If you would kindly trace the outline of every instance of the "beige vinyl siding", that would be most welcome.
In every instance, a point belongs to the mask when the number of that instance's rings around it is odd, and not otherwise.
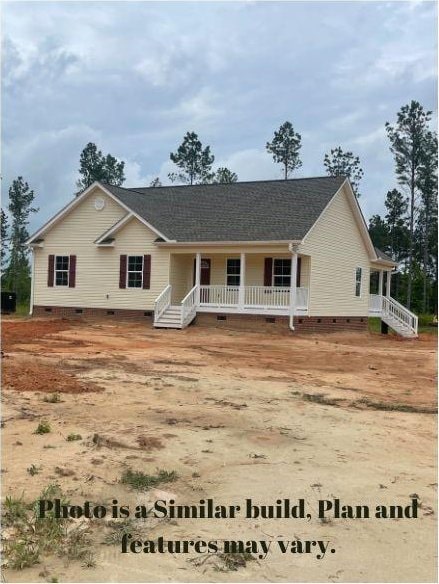
[[[34,304],[46,306],[69,306],[74,307],[142,309],[151,310],[158,295],[168,283],[169,273],[169,252],[157,248],[153,242],[158,236],[134,217],[116,233],[114,247],[102,248],[95,245],[94,241],[119,220],[126,215],[126,210],[98,189],[91,193],[76,207],[44,235],[44,248],[35,248]],[[121,254],[134,255],[151,254],[151,286],[149,290],[134,288],[119,289],[119,274],[120,258]],[[60,255],[77,255],[76,273],[76,287],[47,287],[48,258],[49,254]],[[98,212],[94,207],[94,200],[97,194],[105,199],[105,208]]]
[[[193,286],[193,268],[194,256],[189,254],[184,255],[171,255],[170,262],[170,282],[172,286],[172,292],[171,303],[180,303]]]
[[[311,256],[310,294],[309,311],[310,316],[368,316],[370,260],[366,247],[346,192],[342,189],[332,200],[300,247],[301,252]],[[362,267],[362,288],[361,297],[355,297],[355,271],[357,267]]]

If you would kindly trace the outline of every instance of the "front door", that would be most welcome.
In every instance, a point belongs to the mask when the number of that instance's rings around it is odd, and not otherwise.
[[[201,258],[200,283],[201,286],[210,286],[211,270],[211,258]],[[201,290],[200,299],[200,303],[205,303],[209,301],[209,290]],[[193,283],[195,286],[196,270],[196,259],[194,259],[193,270]]]

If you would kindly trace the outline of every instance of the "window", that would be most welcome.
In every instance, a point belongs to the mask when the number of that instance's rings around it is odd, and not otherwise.
[[[69,286],[69,256],[56,256],[55,261],[55,286]]]
[[[240,286],[240,266],[241,264],[240,259],[227,259],[227,283],[226,281],[227,286]]]
[[[273,264],[273,286],[278,287],[290,287],[291,283],[291,259],[274,259]]]
[[[138,288],[142,288],[143,280],[143,256],[128,256],[127,269],[127,287]]]
[[[355,296],[360,298],[361,294],[362,272],[362,268],[358,267],[356,268],[355,277]]]

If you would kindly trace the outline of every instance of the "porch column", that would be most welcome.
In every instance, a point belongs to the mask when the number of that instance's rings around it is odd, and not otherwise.
[[[243,309],[245,302],[245,278],[246,262],[245,264],[246,257],[246,253],[241,253],[240,258],[240,281],[238,301],[239,309]]]
[[[297,272],[297,258],[298,260],[297,248],[291,247],[292,258],[291,263],[291,271],[290,294],[290,329],[294,331],[294,316],[296,304],[296,294]]]
[[[383,270],[379,270],[379,277],[378,294],[381,296],[383,296],[383,279],[384,281],[383,274]]]
[[[195,275],[195,284],[197,288],[196,295],[196,304],[199,305],[200,303],[200,289],[201,267],[201,253],[196,253]]]
[[[387,272],[386,289],[386,296],[389,297],[390,297],[391,279],[391,270],[388,270]]]

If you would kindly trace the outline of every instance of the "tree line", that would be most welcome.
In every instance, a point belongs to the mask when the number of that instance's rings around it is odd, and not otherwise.
[[[437,134],[430,129],[431,112],[426,110],[415,100],[399,109],[395,124],[385,123],[389,146],[395,161],[395,187],[385,195],[386,215],[375,215],[370,219],[369,231],[375,244],[399,263],[399,269],[393,281],[392,296],[417,312],[437,312]],[[19,176],[10,186],[8,213],[1,209],[1,260],[3,288],[17,292],[19,302],[27,301],[30,290],[30,270],[27,250],[23,245],[28,236],[29,216],[37,211],[33,206],[35,195],[23,178]],[[204,146],[195,132],[191,131],[186,133],[176,151],[169,154],[177,170],[168,174],[170,183],[190,185],[236,183],[239,175],[225,167],[213,168],[215,157],[209,145]],[[122,187],[125,181],[125,162],[109,154],[103,154],[94,143],[89,142],[80,154],[76,196],[95,181]],[[302,137],[287,120],[275,132],[265,146],[267,152],[281,168],[283,178],[287,181],[302,164],[300,156]],[[361,197],[360,184],[364,174],[359,157],[337,146],[324,155],[323,166],[327,175],[349,177],[356,198]],[[150,184],[151,189],[163,185],[157,176]]]

